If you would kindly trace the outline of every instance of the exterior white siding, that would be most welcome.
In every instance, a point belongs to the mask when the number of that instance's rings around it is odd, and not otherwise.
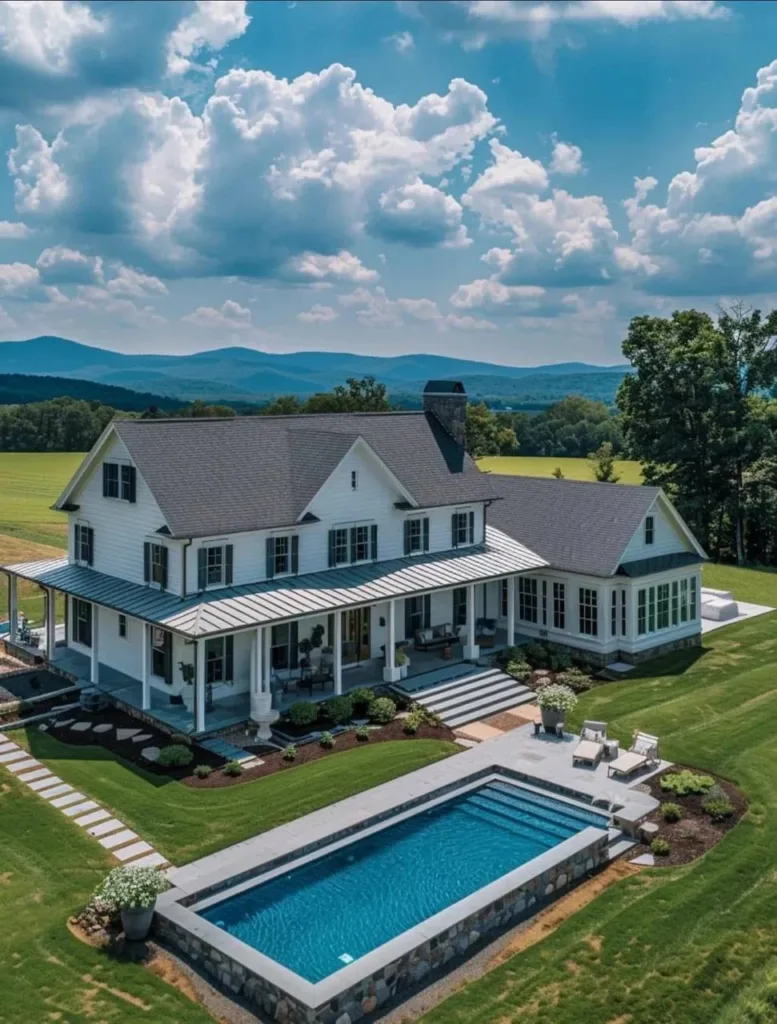
[[[685,552],[694,550],[693,546],[667,512],[659,499],[653,505],[649,514],[654,518],[654,539],[652,544],[645,544],[645,521],[642,522],[629,543],[620,561],[627,562],[660,555]]]
[[[168,591],[180,594],[180,544],[160,536],[157,531],[166,523],[159,506],[139,473],[136,479],[136,501],[131,503],[115,498],[104,497],[102,491],[102,461],[107,460],[133,464],[121,439],[114,437],[79,486],[72,499],[80,507],[78,511],[68,513],[68,528],[69,558],[74,561],[74,528],[76,523],[89,526],[94,530],[94,554],[93,569],[139,584],[144,583],[144,542],[148,540],[168,545]]]

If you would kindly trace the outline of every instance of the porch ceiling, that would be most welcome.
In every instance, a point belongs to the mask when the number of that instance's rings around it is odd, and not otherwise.
[[[456,552],[447,552],[331,570],[318,573],[229,588],[186,599],[112,577],[82,566],[68,565],[66,558],[3,566],[6,572],[154,623],[191,637],[202,637],[349,608],[422,593],[453,588],[542,567],[547,562],[494,527],[486,527],[486,544]]]

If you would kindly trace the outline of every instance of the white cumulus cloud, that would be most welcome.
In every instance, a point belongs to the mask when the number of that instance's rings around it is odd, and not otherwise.
[[[551,161],[549,169],[552,174],[575,175],[580,173],[583,169],[581,148],[573,144],[554,138],[554,143]]]
[[[299,313],[298,318],[302,323],[317,324],[328,323],[333,321],[338,318],[340,314],[330,306],[318,304],[314,304],[310,310]]]
[[[240,330],[250,329],[252,325],[251,311],[232,300],[226,300],[220,308],[210,307],[199,307],[189,314],[185,315],[180,319],[199,327],[221,329],[226,328]]]

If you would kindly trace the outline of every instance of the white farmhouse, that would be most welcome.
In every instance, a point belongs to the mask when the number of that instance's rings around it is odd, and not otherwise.
[[[56,504],[69,519],[67,558],[4,566],[10,582],[10,644],[17,640],[16,580],[35,580],[47,593],[47,658],[55,669],[109,691],[117,704],[172,729],[207,735],[267,715],[268,708],[381,682],[396,683],[408,672],[418,688],[470,671],[485,645],[491,649],[532,638],[581,653],[591,662],[634,661],[676,646],[700,642],[699,575],[705,553],[659,489],[490,475],[480,471],[464,450],[466,396],[461,383],[429,382],[421,412],[186,419],[116,420],[105,430]],[[479,713],[491,713],[516,702],[504,684],[492,694],[485,672]],[[55,645],[55,593],[66,596],[65,643]]]

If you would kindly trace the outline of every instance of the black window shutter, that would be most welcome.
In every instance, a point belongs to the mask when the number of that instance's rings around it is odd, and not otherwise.
[[[132,466],[125,467],[127,472],[128,482],[128,501],[131,503],[136,503],[136,468]]]
[[[266,540],[266,575],[269,580],[274,577],[274,538],[268,537]]]
[[[291,574],[297,574],[299,570],[299,539],[298,535],[291,535]]]
[[[290,658],[290,667],[294,669],[298,668],[299,663],[298,650],[298,622],[294,621],[289,624]]]
[[[457,519],[458,518],[456,513],[454,513],[451,518],[452,538],[452,547],[458,547],[458,542]]]
[[[470,544],[474,543],[474,511],[470,511],[468,514],[468,539]]]
[[[205,591],[207,584],[207,572],[206,568],[207,564],[207,548],[199,548],[197,554],[198,580],[197,586],[199,591]]]
[[[103,462],[102,467],[103,491],[103,496],[109,496],[108,475],[108,463]]]
[[[431,627],[431,596],[427,594],[423,596],[423,620],[424,628],[427,629]]]
[[[430,541],[429,518],[425,517],[422,521],[422,547],[424,552],[428,551],[430,546]]]
[[[166,590],[168,583],[168,550],[166,546],[161,546],[162,558],[162,578],[161,587]]]
[[[328,534],[328,563],[329,567],[334,567],[336,563],[336,547],[335,542],[336,534],[336,530],[330,530]]]
[[[80,525],[76,523],[74,527],[74,552],[76,561],[81,559],[81,530]]]
[[[352,563],[357,561],[357,532],[356,528],[351,528],[350,533],[350,560]]]
[[[164,678],[167,685],[172,685],[173,680],[172,633],[165,630],[163,634],[164,640]]]
[[[150,549],[151,547],[150,542],[144,542],[144,580],[147,584],[150,580]]]
[[[334,648],[335,640],[335,615],[330,613],[327,617],[327,645]]]
[[[229,635],[225,637],[225,653],[224,658],[225,662],[224,669],[224,679],[228,682],[232,682],[234,678],[234,635]]]
[[[226,544],[224,550],[224,583],[227,585],[231,585],[233,581],[233,544]]]
[[[371,559],[376,562],[378,558],[378,528],[377,524],[372,524],[370,529],[371,537]]]
[[[87,545],[87,561],[90,566],[93,565],[94,555],[94,531],[92,527],[86,527]]]
[[[411,552],[410,545],[410,521],[405,519],[404,526],[404,554],[408,556]]]
[[[91,647],[93,642],[93,605],[89,602],[83,602],[86,613],[86,619],[87,627],[86,631],[87,635],[86,640],[86,645]]]

